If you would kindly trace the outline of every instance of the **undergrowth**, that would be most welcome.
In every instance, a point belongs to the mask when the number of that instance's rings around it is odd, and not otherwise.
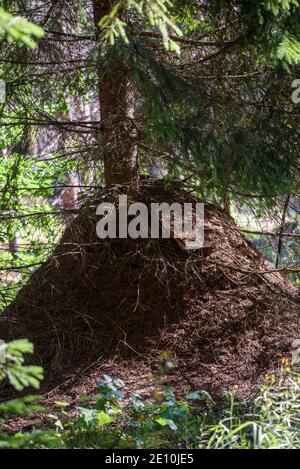
[[[235,400],[232,394],[225,394],[222,405],[216,403],[206,391],[190,391],[181,396],[176,396],[172,389],[156,389],[150,398],[146,399],[137,394],[127,395],[125,382],[106,376],[97,384],[97,391],[94,395],[82,397],[74,409],[64,402],[55,402],[57,411],[49,413],[37,403],[38,396],[30,396],[5,403],[0,405],[1,421],[0,448],[61,448],[148,449],[267,449],[300,448],[300,374],[298,370],[291,367],[287,359],[283,359],[281,373],[277,376],[265,376],[263,383],[255,396],[242,402]],[[11,436],[6,432],[8,419],[12,415],[29,413],[34,411],[43,413],[46,428],[38,428],[29,433],[17,433]],[[23,376],[21,357],[23,352],[17,346],[17,359]],[[7,362],[1,365],[3,377],[5,367],[15,361],[11,353]],[[35,387],[41,378],[40,371],[34,381]],[[30,384],[25,381],[24,385]]]

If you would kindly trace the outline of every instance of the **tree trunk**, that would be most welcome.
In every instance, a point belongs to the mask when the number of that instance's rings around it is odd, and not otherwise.
[[[289,195],[286,199],[284,205],[283,210],[279,232],[278,246],[277,249],[276,259],[275,263],[276,269],[278,269],[280,264],[282,254],[283,242],[283,236],[285,229],[284,230],[286,219],[286,217],[288,210],[291,196]]]
[[[129,184],[138,185],[139,175],[138,166],[137,131],[134,121],[134,105],[135,103],[133,87],[130,79],[128,65],[125,60],[120,57],[112,61],[108,69],[103,72],[99,66],[100,98],[101,124],[101,138],[100,147],[104,162],[104,172],[106,185],[109,187],[118,184]],[[110,0],[93,0],[95,24],[97,28],[100,20],[110,12],[113,2]]]
[[[226,189],[224,195],[223,200],[224,210],[226,214],[230,216],[231,214],[231,202],[230,193],[228,189]]]

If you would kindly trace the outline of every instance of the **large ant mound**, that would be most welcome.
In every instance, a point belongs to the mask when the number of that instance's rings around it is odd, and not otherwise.
[[[272,267],[240,233],[231,218],[214,206],[205,205],[205,247],[197,251],[182,250],[174,239],[119,239],[103,241],[96,236],[96,208],[99,202],[116,199],[117,190],[110,190],[89,199],[70,223],[56,250],[46,263],[34,273],[29,284],[23,288],[1,319],[2,337],[6,340],[27,336],[35,345],[34,363],[40,362],[46,370],[45,388],[49,389],[59,378],[62,382],[76,370],[96,362],[101,366],[114,358],[116,376],[125,368],[138,378],[140,371],[153,371],[164,356],[171,357],[170,378],[173,384],[188,379],[189,385],[216,393],[225,388],[246,395],[258,381],[263,372],[273,367],[279,359],[289,353],[293,339],[298,337],[297,303],[294,288],[278,273],[266,273]],[[136,197],[149,206],[151,202],[196,202],[177,185],[167,188],[160,181],[143,185]]]

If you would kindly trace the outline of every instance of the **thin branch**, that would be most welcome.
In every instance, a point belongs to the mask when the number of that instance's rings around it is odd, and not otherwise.
[[[169,35],[170,39],[171,39],[176,42],[190,45],[199,46],[208,46],[217,47],[223,45],[227,45],[227,42],[221,41],[205,41],[197,39],[191,39],[183,37],[173,35]],[[163,38],[162,34],[150,31],[141,31],[139,32],[133,33],[133,36],[140,37],[145,37],[161,39]]]
[[[256,235],[263,236],[278,237],[282,236],[284,239],[284,237],[295,238],[300,238],[300,234],[285,233],[275,232],[274,232],[254,231],[245,229],[238,229],[243,233]]]
[[[27,269],[33,267],[42,265],[45,262],[40,262],[38,263],[31,264],[29,265],[17,266],[13,266],[5,268],[0,268],[0,270],[1,272],[6,271],[15,271]]]

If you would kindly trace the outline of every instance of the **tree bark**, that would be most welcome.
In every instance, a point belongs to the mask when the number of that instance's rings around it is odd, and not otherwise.
[[[223,200],[224,210],[226,214],[230,216],[231,214],[231,204],[230,193],[228,189],[226,189],[224,195]]]
[[[139,177],[138,163],[137,130],[134,121],[135,100],[134,91],[130,77],[128,65],[124,59],[120,57],[110,63],[108,70],[107,68],[103,73],[99,65],[100,100],[101,122],[101,138],[100,147],[104,162],[104,170],[105,182],[108,187],[119,184],[123,185],[128,184],[138,185]],[[99,35],[98,23],[103,17],[109,13],[114,2],[110,0],[93,0],[95,24]]]

